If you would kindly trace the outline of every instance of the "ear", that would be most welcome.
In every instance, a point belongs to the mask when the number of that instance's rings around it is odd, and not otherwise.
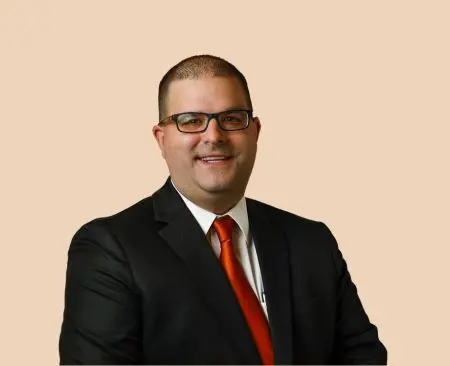
[[[165,158],[164,139],[164,130],[161,126],[157,125],[156,125],[152,128],[152,132],[155,139],[158,144],[159,147],[161,152],[161,155]]]
[[[255,122],[256,130],[256,140],[258,140],[261,128],[261,123],[258,117],[254,117],[253,120],[254,124]]]

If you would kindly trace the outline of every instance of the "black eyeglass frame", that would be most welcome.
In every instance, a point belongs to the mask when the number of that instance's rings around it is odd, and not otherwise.
[[[253,113],[253,109],[230,109],[232,110],[227,110],[216,113],[209,113],[194,111],[196,112],[185,112],[174,114],[163,119],[157,124],[164,125],[170,122],[175,122],[177,128],[179,132],[184,133],[201,133],[207,130],[210,122],[213,117],[217,121],[220,129],[224,131],[230,132],[243,130],[248,128],[250,121],[254,119]],[[188,114],[190,113],[195,114],[199,114],[207,116],[207,120],[205,128],[201,130],[195,131],[191,131],[189,132],[181,130],[178,124],[178,117],[181,115]],[[237,129],[229,130],[222,127],[220,122],[218,118],[221,114],[227,113],[231,113],[234,112],[247,112],[247,123],[244,127]]]

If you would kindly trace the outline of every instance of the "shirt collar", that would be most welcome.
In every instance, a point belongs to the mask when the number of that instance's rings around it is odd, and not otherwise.
[[[217,216],[218,217],[228,215],[233,218],[241,230],[243,232],[247,242],[248,243],[247,239],[249,234],[249,223],[247,210],[246,201],[244,196],[240,199],[236,205],[232,207],[229,211],[222,215],[217,215],[200,207],[191,201],[180,192],[177,188],[172,180],[171,181],[172,185],[178,192],[188,208],[199,224],[206,235],[213,223]]]

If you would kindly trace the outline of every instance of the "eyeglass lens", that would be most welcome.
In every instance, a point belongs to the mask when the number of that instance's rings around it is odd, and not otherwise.
[[[178,115],[177,121],[180,130],[187,132],[191,132],[200,131],[205,129],[208,122],[208,115],[201,113],[185,113]],[[245,128],[248,122],[248,115],[246,111],[230,111],[219,114],[217,121],[222,129],[231,131]]]

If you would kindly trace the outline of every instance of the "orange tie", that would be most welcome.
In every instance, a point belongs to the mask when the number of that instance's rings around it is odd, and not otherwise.
[[[264,365],[274,365],[274,358],[269,331],[268,322],[257,298],[246,277],[232,246],[232,232],[234,221],[230,216],[225,216],[215,220],[213,226],[219,238],[221,245],[220,261],[230,281],[232,287],[236,295],[255,342],[261,358]]]

